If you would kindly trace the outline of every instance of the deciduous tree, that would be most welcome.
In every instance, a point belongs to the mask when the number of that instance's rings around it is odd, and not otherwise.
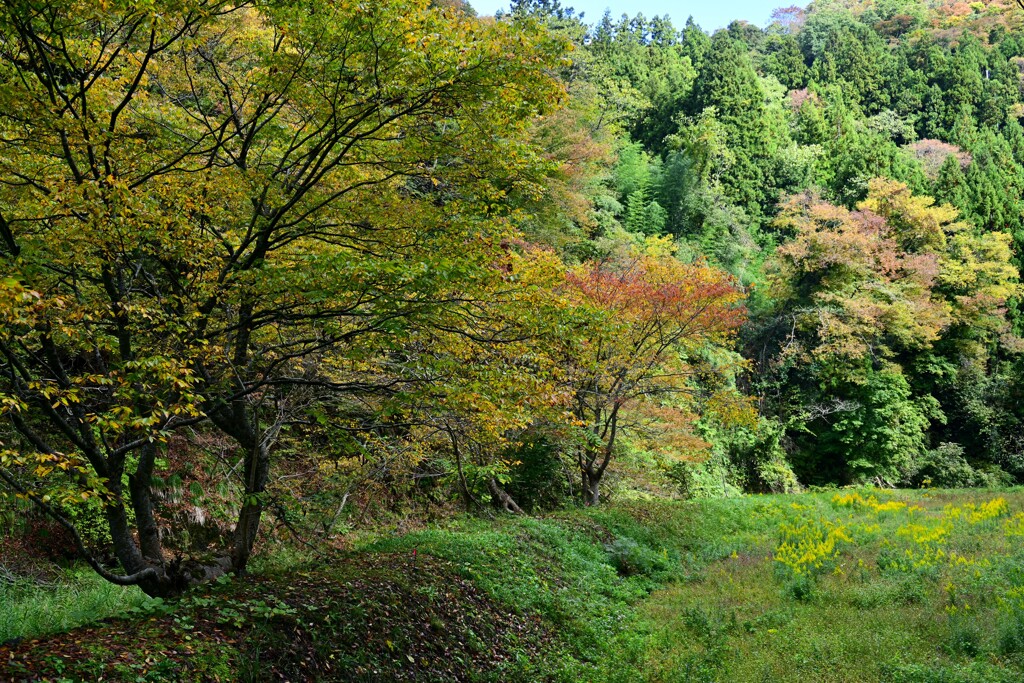
[[[722,271],[702,263],[684,264],[665,253],[637,253],[625,261],[586,264],[569,275],[566,286],[570,297],[592,320],[568,338],[561,353],[571,394],[571,412],[583,433],[576,451],[586,501],[591,505],[600,502],[600,482],[616,451],[618,433],[635,425],[643,403],[656,404],[670,396],[695,392],[695,378],[700,371],[714,373],[715,369],[702,362],[704,351],[716,345],[728,344],[743,320],[742,293],[732,278]]]
[[[97,3],[62,0],[0,4],[0,265],[4,298],[20,302],[0,325],[0,392],[4,417],[2,479],[66,523],[60,501],[40,496],[36,478],[66,469],[69,495],[100,495],[123,575],[103,574],[113,581],[138,584],[151,594],[168,594],[223,570],[244,571],[260,525],[276,436],[295,411],[293,391],[371,391],[360,365],[460,302],[453,282],[493,277],[492,261],[506,227],[498,200],[529,180],[538,158],[522,133],[533,117],[557,104],[563,89],[550,75],[565,46],[534,25],[484,21],[416,0],[378,2],[228,3],[211,0]],[[196,564],[170,562],[161,544],[150,487],[160,441],[177,428],[207,421],[238,443],[238,523],[223,555]],[[347,369],[344,374],[321,372],[328,358]]]

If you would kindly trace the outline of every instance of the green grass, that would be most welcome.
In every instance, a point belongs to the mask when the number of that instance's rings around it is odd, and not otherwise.
[[[624,508],[596,513],[572,512],[545,518],[505,518],[496,522],[470,518],[457,520],[441,528],[369,542],[361,550],[373,552],[400,553],[410,558],[413,550],[452,562],[460,575],[473,581],[497,601],[519,614],[540,616],[546,629],[552,632],[556,646],[546,653],[544,662],[523,661],[517,672],[507,672],[505,676],[525,680],[551,678],[569,681],[580,680],[581,672],[599,669],[608,656],[607,647],[631,607],[674,576],[682,561],[677,548],[657,542],[663,535],[639,521]]]
[[[55,579],[42,583],[26,580],[0,583],[0,643],[17,638],[29,639],[69,629],[149,604],[150,599],[135,587],[119,587],[106,582],[88,568],[65,571]]]
[[[734,544],[737,552],[707,565],[693,580],[677,583],[652,595],[617,640],[613,649],[618,662],[601,680],[658,682],[739,681],[876,681],[992,683],[1023,680],[1024,668],[1024,545],[1019,534],[1024,532],[1024,495],[1020,492],[859,492],[860,502],[843,502],[844,491],[791,497],[754,497],[728,502],[728,515],[719,503],[704,506],[706,535],[702,540],[713,547]],[[774,558],[788,556],[780,547],[786,540],[799,547],[788,565]],[[746,516],[747,525],[722,525],[740,510]],[[969,510],[992,500],[991,507]]]
[[[146,638],[94,632],[94,641],[122,652],[154,681],[201,679],[220,667],[254,678],[268,666],[302,679],[307,662],[294,658],[295,643],[303,643],[325,680],[520,681],[584,681],[590,683],[696,683],[702,681],[785,681],[933,683],[993,683],[1024,680],[1024,490],[998,491],[837,491],[790,496],[758,496],[697,502],[641,501],[596,509],[571,510],[538,517],[458,518],[418,533],[363,538],[354,550],[325,563],[295,555],[284,561],[265,562],[255,583],[237,582],[179,603],[171,615],[145,621]],[[13,612],[0,615],[37,634],[120,609],[133,597],[84,574],[52,596],[37,589],[15,597]],[[149,649],[172,651],[166,675],[145,669]],[[190,650],[188,634],[223,628],[219,644],[203,638]],[[268,605],[288,605],[271,629],[263,615]],[[100,673],[112,680],[136,680],[108,667]],[[25,625],[50,613],[61,620]]]
[[[362,551],[411,554],[414,549],[450,561],[496,600],[519,613],[539,615],[553,635],[552,646],[539,660],[530,660],[519,673],[523,680],[601,681],[636,680],[620,668],[632,669],[650,643],[632,636],[637,625],[636,607],[648,603],[650,594],[671,584],[692,585],[708,580],[708,572],[733,553],[748,553],[761,543],[765,521],[750,513],[755,499],[685,502],[639,501],[603,508],[566,511],[537,518],[507,517],[495,521],[465,518],[425,531],[363,543]]]

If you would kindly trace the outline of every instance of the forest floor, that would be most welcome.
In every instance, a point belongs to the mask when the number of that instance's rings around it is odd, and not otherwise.
[[[590,681],[608,683],[724,681],[894,681],[900,683],[992,683],[1024,680],[1024,491],[883,491],[861,488],[791,496],[759,496],[690,503],[647,501],[526,518],[462,518],[416,533],[365,540],[351,551],[273,562],[245,581],[222,581],[172,603],[134,600],[128,613],[64,632],[0,646],[0,680],[108,681]]]

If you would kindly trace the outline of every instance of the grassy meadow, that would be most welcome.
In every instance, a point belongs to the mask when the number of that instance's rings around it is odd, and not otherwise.
[[[722,557],[652,596],[641,605],[633,627],[619,639],[620,654],[645,673],[634,679],[661,683],[689,681],[966,682],[1021,681],[1024,673],[1024,496],[1021,492],[845,490],[796,496],[753,498],[703,503],[709,533],[704,542],[718,545]],[[742,510],[743,524],[730,524]],[[632,677],[610,675],[608,680],[626,680]]]
[[[844,489],[788,496],[758,496],[684,503],[647,500],[532,517],[458,518],[413,533],[365,535],[346,551],[316,558],[291,554],[287,563],[266,564],[249,582],[222,581],[176,602],[152,606],[118,588],[105,590],[88,577],[73,577],[47,600],[37,599],[46,588],[1,596],[14,608],[3,624],[5,636],[36,636],[135,608],[125,619],[100,622],[74,631],[72,652],[63,633],[0,650],[19,680],[144,680],[148,681],[263,680],[472,681],[643,683],[778,681],[952,683],[1020,681],[1024,673],[1024,490],[896,491]],[[37,610],[17,609],[32,599]]]

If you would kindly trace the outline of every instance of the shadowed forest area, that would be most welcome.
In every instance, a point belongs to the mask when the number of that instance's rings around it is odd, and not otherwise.
[[[1024,669],[1024,415],[1024,7],[1013,1],[830,0],[777,9],[766,27],[739,21],[713,33],[660,16],[585,17],[555,0],[523,0],[488,18],[461,1],[6,0],[0,3],[0,679],[74,681],[870,681],[927,682],[1020,681]]]

